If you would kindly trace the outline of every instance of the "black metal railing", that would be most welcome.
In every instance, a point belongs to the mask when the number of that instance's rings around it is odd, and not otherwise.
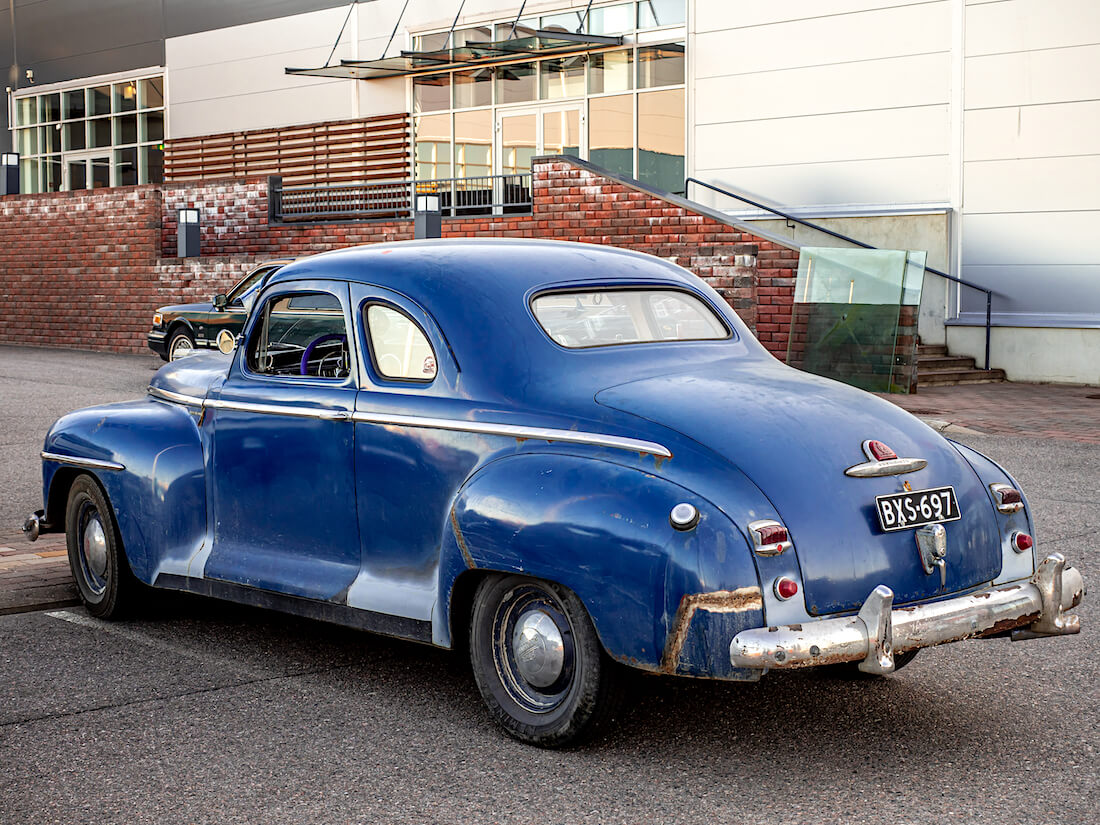
[[[730,191],[693,177],[686,177],[685,182],[685,194],[691,183],[732,198],[790,221],[807,227],[865,249],[877,249],[878,247],[797,217]],[[926,266],[925,271],[986,294],[985,347],[984,370],[990,370],[991,308],[993,291],[989,289],[931,267]]]
[[[272,219],[285,222],[322,222],[350,220],[407,219],[413,216],[418,195],[438,195],[440,212],[445,217],[526,214],[532,210],[531,172],[473,177],[358,184],[285,186],[277,176],[269,180],[269,211]]]

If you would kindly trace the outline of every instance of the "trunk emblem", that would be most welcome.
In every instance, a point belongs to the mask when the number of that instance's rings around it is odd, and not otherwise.
[[[940,524],[929,524],[915,531],[916,541],[921,561],[926,574],[931,575],[934,569],[939,568],[942,589],[946,585],[946,563],[945,558],[947,547],[946,529]]]
[[[921,470],[927,465],[927,460],[920,458],[903,458],[897,457],[893,450],[880,441],[869,439],[862,442],[862,449],[868,460],[845,469],[845,475],[852,477],[879,477],[904,474]]]

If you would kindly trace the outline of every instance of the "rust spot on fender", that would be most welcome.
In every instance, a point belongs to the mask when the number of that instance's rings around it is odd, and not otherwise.
[[[455,536],[466,565],[470,569],[476,569],[476,565],[473,560],[460,528],[453,507],[450,513],[450,519]]]
[[[668,637],[660,668],[663,673],[674,673],[694,615],[697,610],[720,613],[742,612],[752,610],[763,610],[762,594],[758,587],[746,587],[730,591],[728,590],[697,594],[689,594],[682,597]]]

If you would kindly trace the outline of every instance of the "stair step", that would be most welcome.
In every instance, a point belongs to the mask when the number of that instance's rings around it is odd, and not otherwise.
[[[966,369],[971,370],[976,369],[975,359],[971,357],[959,356],[940,355],[936,356],[918,356],[918,370],[922,371],[929,370],[962,369]]]
[[[947,354],[947,350],[946,345],[934,345],[918,344],[918,356],[942,356]]]
[[[982,370],[976,369],[934,369],[930,370],[918,369],[918,386],[940,386],[960,384],[995,383],[1005,381],[1005,372],[1001,369]]]

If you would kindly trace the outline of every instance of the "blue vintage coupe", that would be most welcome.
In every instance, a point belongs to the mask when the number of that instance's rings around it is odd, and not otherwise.
[[[591,736],[616,710],[622,665],[654,673],[753,681],[768,671],[835,664],[884,675],[908,663],[920,648],[972,637],[1031,638],[1076,633],[1083,578],[1057,553],[1038,553],[1027,504],[1017,483],[990,459],[939,434],[884,399],[782,365],[766,352],[717,293],[689,272],[652,256],[597,246],[537,241],[437,240],[371,246],[323,254],[286,265],[266,281],[236,342],[226,336],[224,350],[168,364],[153,377],[146,399],[74,411],[51,427],[42,450],[45,509],[27,519],[26,532],[67,531],[69,560],[83,601],[95,617],[119,616],[150,585],[279,609],[444,647],[464,647],[491,715],[508,733],[526,742],[555,747]]]

